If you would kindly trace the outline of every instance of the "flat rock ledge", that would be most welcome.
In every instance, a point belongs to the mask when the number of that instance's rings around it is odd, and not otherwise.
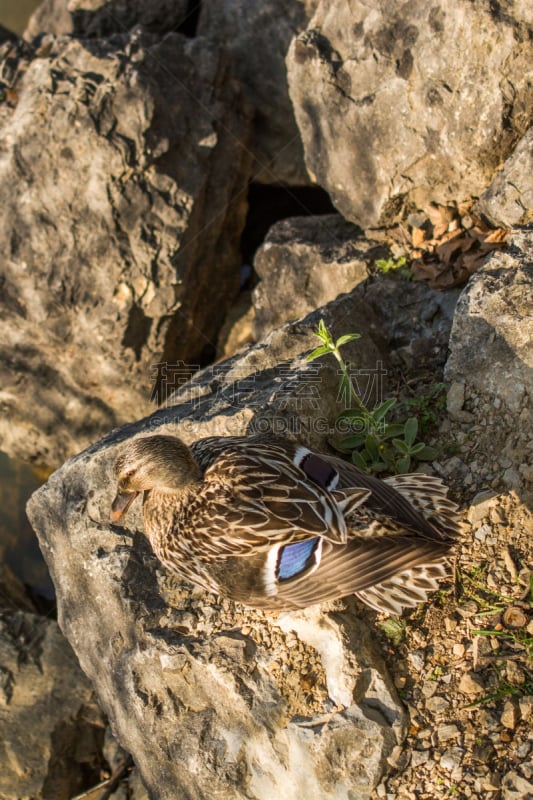
[[[159,566],[141,532],[140,507],[129,517],[127,530],[107,522],[114,488],[112,470],[118,447],[128,438],[151,431],[176,432],[189,441],[206,435],[249,432],[257,421],[279,419],[289,424],[291,406],[300,419],[312,411],[316,418],[329,406],[334,418],[338,375],[328,366],[320,377],[320,398],[302,396],[302,387],[315,386],[316,374],[304,356],[314,344],[312,333],[321,315],[337,334],[356,313],[360,330],[366,330],[364,360],[368,369],[381,355],[367,332],[373,329],[379,339],[379,326],[369,306],[347,295],[299,322],[275,330],[260,343],[215,368],[207,368],[150,417],[116,431],[64,465],[29,501],[28,511],[56,585],[60,626],[74,649],[122,746],[132,754],[151,797],[160,799],[221,797],[263,800],[285,795],[288,785],[294,797],[364,800],[387,771],[387,760],[405,734],[405,714],[359,606],[351,600],[277,616],[252,611],[194,589],[168,575]],[[319,433],[315,430],[300,438],[319,443]]]

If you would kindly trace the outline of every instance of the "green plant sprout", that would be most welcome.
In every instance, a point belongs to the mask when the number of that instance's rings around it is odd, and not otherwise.
[[[375,262],[377,269],[381,272],[385,274],[396,272],[406,279],[410,279],[412,277],[412,273],[410,269],[407,265],[407,259],[403,256],[396,259],[392,258],[386,259],[380,259]]]
[[[400,405],[402,409],[413,414],[417,417],[421,431],[426,432],[436,426],[439,422],[440,416],[445,412],[446,406],[446,398],[445,383],[437,382],[430,387],[426,393],[410,398],[401,401]]]
[[[488,703],[495,702],[503,698],[511,696],[528,696],[533,694],[533,678],[529,678],[523,684],[515,685],[509,682],[503,675],[498,665],[492,663],[491,668],[496,674],[497,685],[493,691],[474,701],[464,706],[465,709],[475,708]]]
[[[407,624],[405,620],[398,617],[392,616],[378,622],[378,625],[387,637],[396,646],[400,644],[405,638],[407,631]]]
[[[314,336],[321,340],[321,345],[307,355],[307,360],[311,361],[330,353],[335,358],[340,368],[340,393],[348,407],[337,418],[335,427],[349,433],[333,439],[331,443],[340,452],[350,454],[352,462],[359,468],[369,473],[391,472],[395,474],[408,472],[416,461],[429,461],[437,458],[437,451],[421,442],[417,441],[419,423],[415,416],[401,422],[392,422],[387,419],[396,402],[395,398],[387,399],[372,411],[367,408],[358,394],[350,375],[351,364],[345,361],[340,351],[341,347],[348,342],[362,338],[356,333],[345,334],[335,341],[322,319]]]

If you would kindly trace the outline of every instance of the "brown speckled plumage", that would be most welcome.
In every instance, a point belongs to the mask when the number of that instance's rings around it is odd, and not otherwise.
[[[226,596],[250,606],[274,610],[290,610],[355,593],[372,608],[395,613],[426,599],[446,572],[445,560],[459,528],[456,506],[446,498],[446,489],[439,479],[423,475],[406,475],[380,480],[335,457],[314,453],[296,444],[275,436],[217,437],[201,440],[189,448],[173,436],[142,437],[128,444],[116,462],[118,493],[113,505],[114,518],[119,518],[139,492],[144,492],[143,513],[145,531],[159,560],[169,569],[205,589]]]

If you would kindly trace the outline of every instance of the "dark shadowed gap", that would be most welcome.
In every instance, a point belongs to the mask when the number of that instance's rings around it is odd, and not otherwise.
[[[201,4],[200,0],[189,0],[187,7],[187,10],[185,20],[178,26],[177,31],[190,38],[194,38],[196,36],[199,18],[201,10]]]
[[[257,184],[250,184],[248,197],[249,207],[247,218],[241,241],[241,252],[244,264],[252,264],[255,252],[264,240],[269,229],[275,222],[289,217],[319,215],[337,213],[327,193],[319,187],[287,187]]]
[[[32,597],[40,612],[48,613],[54,597],[54,588],[33,530],[26,516],[25,505],[32,493],[40,487],[48,477],[49,471],[39,469],[19,460],[10,458],[0,450],[0,561],[6,563],[19,578],[31,589]]]

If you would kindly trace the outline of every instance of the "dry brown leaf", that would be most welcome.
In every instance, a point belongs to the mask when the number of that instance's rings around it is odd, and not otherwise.
[[[493,229],[472,211],[473,201],[469,199],[456,204],[442,205],[434,203],[423,211],[428,219],[421,226],[418,220],[407,229],[402,223],[381,232],[372,231],[372,238],[395,243],[393,252],[398,251],[398,244],[410,258],[412,275],[414,280],[427,282],[431,287],[441,290],[464,284],[470,276],[484,264],[488,254],[504,247],[509,233],[505,228]],[[465,216],[465,226],[461,225],[461,218]]]
[[[468,215],[470,216],[470,212],[473,204],[473,199],[469,199],[458,203],[457,206],[458,215],[461,217]]]
[[[415,227],[412,229],[411,238],[413,247],[418,248],[424,241],[426,237],[426,231],[421,228]]]
[[[433,235],[434,239],[438,240],[448,233],[448,223],[440,223],[434,226]]]
[[[445,263],[449,264],[454,255],[462,250],[464,245],[464,241],[459,233],[456,233],[455,236],[437,247],[435,251],[437,257]]]
[[[505,243],[509,235],[509,230],[503,228],[499,228],[489,232],[485,237],[485,242]]]
[[[476,253],[466,254],[462,256],[461,262],[469,273],[472,274],[480,268],[484,262],[486,258],[486,253],[478,252]]]

